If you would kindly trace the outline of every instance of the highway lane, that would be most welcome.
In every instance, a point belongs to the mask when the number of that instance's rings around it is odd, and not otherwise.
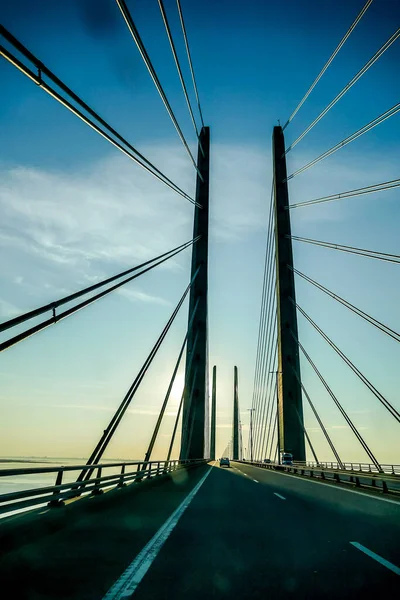
[[[175,526],[132,596],[135,600],[227,598],[336,598],[340,599],[398,593],[400,579],[387,565],[400,565],[398,542],[400,531],[400,503],[388,502],[287,475],[236,463],[234,469],[214,468]],[[350,543],[354,542],[388,562],[385,566]]]
[[[305,512],[311,511],[315,518],[325,519],[325,510],[333,512],[336,517],[346,523],[348,534],[353,536],[352,541],[358,541],[400,567],[400,501],[380,494],[365,493],[361,490],[352,489],[297,476],[236,463],[232,463],[234,470],[240,474],[257,480],[262,485],[273,486],[275,492],[286,498],[289,503],[295,502],[297,507]]]
[[[16,535],[16,547],[7,548],[0,542],[0,577],[2,593],[1,597],[22,600],[52,600],[56,599],[100,600],[124,570],[185,498],[209,469],[206,465],[188,471],[182,470],[171,473],[169,477],[160,477],[129,486],[121,490],[112,490],[102,496],[81,500],[67,507],[38,512],[43,514],[30,514],[12,518],[19,525]],[[26,532],[32,522],[37,523],[38,531],[29,537]],[[50,518],[46,526],[41,526],[39,521]],[[0,535],[6,524],[7,518],[0,525]]]
[[[73,506],[47,513],[54,521],[38,539],[28,539],[20,546],[0,555],[0,576],[4,589],[13,589],[13,597],[29,600],[52,600],[56,598],[72,598],[78,600],[100,600],[150,544],[146,569],[141,570],[133,600],[167,599],[282,598],[350,598],[397,592],[399,577],[349,542],[355,542],[400,567],[398,551],[400,504],[387,502],[319,483],[246,465],[235,463],[231,469],[201,467],[187,473],[176,472],[171,479],[145,482],[89,500],[86,510]],[[173,527],[165,534],[165,526],[178,511]],[[151,543],[157,537],[158,546]]]

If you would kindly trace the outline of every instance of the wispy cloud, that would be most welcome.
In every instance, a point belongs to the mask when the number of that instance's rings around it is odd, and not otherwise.
[[[13,308],[21,298],[22,310],[72,291],[153,257],[190,238],[191,232],[192,211],[190,205],[152,180],[149,176],[119,157],[112,156],[104,159],[77,173],[53,172],[31,167],[0,165],[2,185],[0,192],[0,209],[3,215],[0,230],[0,268],[2,273],[0,315],[5,318],[22,311]],[[135,285],[135,289],[121,292],[127,300],[165,304],[163,299],[147,293]],[[170,163],[164,167],[172,173],[182,165],[170,150],[167,154]],[[180,256],[160,265],[159,269],[179,269]],[[181,180],[187,179],[185,169],[180,169]]]
[[[154,304],[162,305],[166,306],[170,306],[170,302],[169,302],[162,298],[157,296],[151,295],[137,289],[120,288],[118,291],[119,294],[134,302],[139,301]]]
[[[217,240],[224,240],[229,241],[242,240],[255,231],[259,231],[265,229],[265,220],[268,209],[271,186],[271,171],[268,167],[269,159],[262,150],[256,147],[245,146],[220,145],[212,148],[212,175],[210,185],[210,191],[213,204],[211,208],[211,230]]]
[[[104,411],[105,412],[114,413],[117,407],[115,406],[97,405],[87,404],[89,405],[79,404],[59,404],[42,403],[34,405],[35,409],[40,408],[59,410],[79,410],[100,412]],[[158,416],[161,409],[154,407],[134,406],[126,411],[129,414],[153,416]],[[14,408],[32,408],[32,404],[23,403],[19,404],[14,403],[11,405],[3,404],[2,406],[6,408],[8,406]],[[164,416],[167,417],[176,417],[177,411],[165,411]]]
[[[17,313],[14,307],[21,303],[32,308],[41,301],[48,301],[157,255],[191,237],[193,209],[191,205],[122,157],[113,154],[75,172],[45,170],[28,166],[0,165],[1,188],[0,193],[0,208],[3,218],[0,227],[0,264],[3,292],[0,307],[3,318]],[[214,144],[212,150],[210,234],[213,240],[229,243],[243,242],[256,232],[264,231],[271,190],[271,174],[270,157],[257,147]],[[311,183],[300,177],[293,180],[292,200],[301,201],[327,192],[326,182],[336,186],[331,192],[358,186],[368,172],[368,182],[379,181],[392,171],[392,165],[385,165],[374,157],[367,157],[362,165],[332,160],[328,167],[323,164]],[[159,144],[145,150],[161,168],[190,193],[194,192],[194,174],[190,164],[183,160],[179,148]],[[345,203],[332,203],[314,210],[295,211],[294,218],[300,221],[342,219],[346,216]],[[166,300],[137,287],[136,282],[131,289],[119,291],[127,300],[163,304]],[[176,270],[181,268],[183,257],[179,255],[158,268]],[[309,158],[303,153],[298,160],[302,163]]]
[[[27,297],[32,297],[31,305],[72,291],[157,255],[189,239],[192,233],[193,207],[121,156],[111,155],[75,172],[51,171],[29,166],[0,165],[1,188],[0,193],[0,208],[3,216],[0,228],[0,266],[7,294],[3,296],[2,315],[9,316],[14,299],[21,297],[21,287],[25,288],[22,299],[28,306]],[[235,241],[261,228],[265,211],[265,187],[269,183],[265,170],[265,156],[255,148],[217,145],[212,147],[213,165],[211,184],[211,230],[216,239]],[[190,164],[183,160],[179,148],[157,144],[149,153],[162,170],[193,195],[195,178]],[[135,288],[119,292],[128,300],[164,304],[166,300],[148,293],[135,284]],[[181,269],[181,255],[159,266],[163,269]]]
[[[326,427],[325,426],[326,430],[346,430],[350,431],[350,429],[348,425],[332,425]],[[323,433],[320,427],[306,427],[307,432],[314,432]],[[360,426],[356,428],[359,431],[368,429],[369,428],[364,426]]]
[[[350,160],[344,155],[338,154],[308,171],[308,175],[299,175],[289,182],[289,195],[291,204],[310,200],[374,184],[393,179],[398,169],[396,163],[390,158],[374,153],[364,153],[362,160],[355,154]],[[339,201],[324,203],[308,208],[297,209],[291,213],[294,223],[298,224],[314,222],[344,221],[355,208],[356,204],[369,196]],[[306,164],[316,157],[318,152],[301,151],[296,155],[295,150],[292,162],[292,152],[288,157],[289,173]]]
[[[2,188],[0,200],[7,229],[2,228],[2,242],[24,251],[28,250],[38,257],[50,262],[77,266],[85,261],[110,261],[122,264],[131,264],[136,260],[147,259],[159,250],[164,250],[166,241],[183,226],[190,223],[190,211],[185,210],[184,203],[176,201],[167,190],[162,192],[146,174],[136,170],[122,159],[113,156],[98,162],[85,171],[75,174],[45,171],[34,168],[17,166],[2,169]],[[173,206],[173,220],[165,222]],[[172,230],[167,230],[167,223],[171,225]]]
[[[14,316],[15,316],[21,312],[16,306],[0,298],[0,317],[5,318],[10,318]]]

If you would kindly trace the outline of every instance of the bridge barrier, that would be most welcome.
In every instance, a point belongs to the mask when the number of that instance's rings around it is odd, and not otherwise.
[[[366,468],[375,466],[361,463],[343,463],[343,469],[333,467],[338,463],[325,463],[295,462],[291,465],[281,465],[277,463],[267,463],[256,461],[245,461],[241,460],[236,462],[273,470],[277,470],[331,482],[349,484],[358,488],[364,487],[368,489],[378,490],[384,493],[390,493],[400,495],[400,469],[398,465],[381,465],[387,469],[383,472],[379,472],[375,467],[375,470]],[[354,468],[349,468],[351,464]]]
[[[63,506],[66,500],[70,500],[82,496],[103,494],[104,489],[125,487],[129,483],[138,483],[146,478],[150,478],[173,472],[177,470],[206,463],[207,459],[193,459],[189,460],[149,461],[134,461],[85,465],[0,469],[0,478],[21,476],[23,482],[23,475],[42,474],[56,474],[55,485],[32,488],[0,495],[0,515],[47,504],[50,508]],[[96,477],[81,481],[67,482],[63,483],[64,476],[74,471],[80,473],[87,471],[93,472],[97,470]],[[114,471],[109,475],[103,475],[103,471],[109,472]]]
[[[376,473],[381,473],[374,464],[353,462],[345,462],[340,464],[336,462],[318,462],[320,463],[309,461],[295,461],[294,465],[313,467],[345,471]],[[386,474],[400,475],[400,465],[385,464],[381,464],[382,472]]]

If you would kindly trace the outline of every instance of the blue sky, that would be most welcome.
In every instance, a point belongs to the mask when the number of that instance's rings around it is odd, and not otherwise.
[[[210,365],[218,365],[218,451],[222,453],[230,436],[234,364],[239,366],[240,400],[245,428],[251,401],[271,175],[271,134],[278,119],[285,122],[363,5],[360,1],[295,2],[205,0],[201,3],[182,1],[205,121],[211,127],[210,329]],[[0,99],[1,243],[0,309],[3,319],[27,310],[177,245],[191,237],[193,207],[146,174],[3,60],[0,64],[2,91]],[[189,252],[131,284],[127,288],[1,355],[1,455],[87,456],[145,358],[188,281],[190,256]],[[2,23],[64,81],[172,179],[190,194],[194,194],[195,172],[157,94],[114,1],[56,3],[38,0],[34,10],[25,0],[16,0],[1,7]],[[399,114],[344,149],[289,182],[291,203],[398,178],[400,118]],[[293,211],[292,233],[299,235],[399,254],[398,230],[400,217],[397,190]],[[398,331],[399,288],[397,266],[294,243],[296,267]],[[289,174],[398,102],[400,46],[399,40],[287,157]],[[399,406],[398,348],[395,343],[304,282],[297,281],[297,300],[395,406]],[[376,0],[285,133],[289,145],[400,25],[400,4],[391,0]],[[400,461],[395,425],[371,396],[299,316],[300,337],[382,462]],[[186,312],[182,312],[125,418],[108,455],[125,458],[142,456],[184,335]],[[127,3],[193,153],[195,138],[156,1],[140,1]],[[305,365],[303,379],[343,456],[357,461],[365,458],[312,374]],[[190,80],[174,1],[164,2],[189,88]],[[306,422],[321,459],[331,457],[307,409]],[[179,394],[177,387],[155,454],[162,456]]]

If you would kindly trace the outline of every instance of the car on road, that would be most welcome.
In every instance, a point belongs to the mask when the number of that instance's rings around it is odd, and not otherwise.
[[[264,458],[263,463],[270,464],[271,464],[272,461],[269,459],[265,459]]]
[[[224,466],[229,467],[230,467],[230,461],[228,457],[221,457],[220,460],[220,467]]]

